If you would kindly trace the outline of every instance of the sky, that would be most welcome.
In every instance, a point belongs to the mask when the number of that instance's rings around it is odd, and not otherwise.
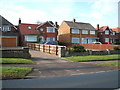
[[[62,21],[66,20],[67,21],[72,21],[74,17],[78,23],[79,22],[91,23],[95,28],[98,23],[101,26],[109,26],[110,28],[114,28],[118,27],[118,4],[119,0],[0,0],[0,15],[1,15],[9,21],[15,25],[18,25],[18,21],[20,17],[22,21],[22,23],[30,23],[35,24],[38,22],[53,21],[53,22],[57,21],[60,26],[62,22]]]

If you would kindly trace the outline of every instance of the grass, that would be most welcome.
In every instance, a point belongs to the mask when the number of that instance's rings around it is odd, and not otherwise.
[[[0,58],[0,63],[5,64],[35,64],[35,62],[33,62],[33,61],[29,59],[17,58]]]
[[[30,67],[0,67],[0,76],[3,78],[18,78],[23,77],[31,71],[33,69]],[[2,72],[2,73],[1,74],[1,72]]]
[[[103,60],[101,61],[108,60],[116,60],[120,59],[120,57],[117,56],[119,55],[93,55],[89,56],[78,56],[68,57],[64,57],[67,59],[75,62],[86,61],[100,61]]]
[[[117,62],[114,61],[110,62],[98,63],[92,64],[95,65],[99,66],[103,66],[116,67],[120,67],[120,62],[115,61]]]

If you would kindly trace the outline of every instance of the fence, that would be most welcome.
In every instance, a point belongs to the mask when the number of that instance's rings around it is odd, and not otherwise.
[[[29,52],[29,48],[23,48],[19,49],[15,48],[16,49],[12,48],[9,48],[5,49],[1,49],[0,52],[2,52],[2,58],[31,58],[31,56]]]
[[[34,50],[45,52],[50,54],[57,55],[60,57],[65,56],[66,46],[50,45],[45,44],[31,43],[27,43],[27,47]]]

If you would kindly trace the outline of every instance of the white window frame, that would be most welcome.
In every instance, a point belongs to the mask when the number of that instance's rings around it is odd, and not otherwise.
[[[82,38],[82,43],[86,43],[87,45],[88,42],[87,38]]]
[[[82,30],[82,34],[88,34],[88,30]]]
[[[90,30],[90,34],[92,35],[95,35],[95,30]]]
[[[105,38],[105,42],[109,42],[109,38]]]
[[[48,37],[47,36],[46,41],[55,41],[55,37]]]
[[[55,28],[53,27],[47,27],[47,32],[51,33],[55,33]],[[48,29],[52,29],[52,31],[50,30]]]
[[[11,31],[10,27],[6,25],[7,26],[3,26],[2,28],[2,31]]]
[[[108,35],[109,35],[109,30],[105,30],[105,34]]]
[[[72,38],[72,43],[80,43],[80,38]],[[75,41],[75,39],[76,39],[76,40]]]
[[[26,35],[24,38],[26,42],[27,41],[27,42],[37,42],[37,36],[28,36]],[[32,37],[33,37],[33,38]],[[31,38],[32,38],[32,39]]]
[[[80,33],[79,29],[74,29],[76,28],[72,29],[72,32],[70,33],[75,34],[79,34]]]

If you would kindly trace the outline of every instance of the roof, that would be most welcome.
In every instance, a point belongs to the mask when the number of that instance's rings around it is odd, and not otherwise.
[[[20,33],[25,34],[38,34],[40,33],[36,31],[36,27],[40,25],[36,24],[29,24],[21,23],[23,24],[19,24],[19,27]],[[28,27],[31,27],[31,29],[28,29]]]
[[[120,32],[120,28],[113,28],[112,31],[114,31],[118,33]]]
[[[67,23],[67,25],[71,28],[83,29],[96,30],[90,23],[77,22],[69,21],[65,21],[63,22]]]
[[[107,26],[101,26],[103,27],[99,27],[100,32],[101,31],[104,31],[108,28],[110,27]],[[98,29],[98,28],[97,27],[97,29]]]

